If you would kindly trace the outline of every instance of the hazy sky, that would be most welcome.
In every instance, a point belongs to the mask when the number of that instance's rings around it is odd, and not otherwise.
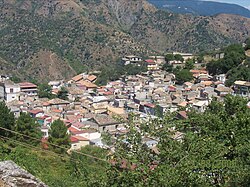
[[[242,6],[247,7],[249,10],[250,8],[250,0],[208,0],[211,1],[222,2],[231,3],[238,4]]]

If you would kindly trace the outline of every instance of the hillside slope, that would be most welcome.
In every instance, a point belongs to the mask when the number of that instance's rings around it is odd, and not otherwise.
[[[100,65],[114,63],[122,56],[128,54],[146,55],[154,53],[164,53],[165,51],[176,50],[186,52],[194,52],[212,49],[227,45],[233,42],[241,42],[245,40],[249,34],[250,30],[250,19],[231,15],[220,15],[212,17],[193,16],[191,15],[186,16],[182,15],[174,14],[157,9],[145,0],[136,0],[132,1],[122,0],[57,0],[53,1],[49,0],[40,1],[32,0],[2,0],[0,3],[0,56],[7,64],[0,64],[7,70],[6,65],[13,67],[11,72],[22,78],[29,77],[41,80],[67,78],[80,72],[95,68],[99,68]],[[57,57],[58,62],[49,70],[44,71],[51,60],[46,60],[53,52]],[[48,51],[42,54],[41,51]],[[64,68],[56,68],[59,66]]]

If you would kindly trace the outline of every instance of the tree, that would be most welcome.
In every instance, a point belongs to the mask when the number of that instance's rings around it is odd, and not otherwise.
[[[21,113],[21,114],[17,120],[15,126],[14,130],[19,133],[26,135],[26,136],[21,135],[17,134],[14,135],[14,138],[19,141],[30,144],[35,145],[37,145],[41,142],[39,141],[42,137],[42,135],[41,131],[40,126],[30,115],[25,113]],[[29,137],[32,137],[39,140],[35,140]]]
[[[57,97],[64,100],[68,100],[68,91],[65,87],[61,87],[61,88],[58,93]]]
[[[202,63],[204,60],[204,56],[203,55],[199,55],[197,58],[197,62],[200,63]]]
[[[165,63],[162,68],[164,70],[168,72],[173,72],[173,65],[169,64],[170,63]]]
[[[185,59],[181,56],[183,55],[177,54],[175,55],[174,56],[175,60],[183,62],[184,60]]]
[[[52,89],[50,85],[43,83],[44,84],[40,84],[38,88],[38,94],[39,98],[47,98],[51,99],[55,96],[52,94]]]
[[[191,73],[188,69],[183,69],[181,70],[176,73],[175,74],[177,83],[179,84],[183,84],[185,82],[190,81],[194,78],[193,77]]]
[[[14,113],[11,112],[5,104],[4,102],[0,102],[0,127],[5,128],[11,130],[13,130],[15,123]],[[7,131],[3,129],[0,130],[0,135],[10,137],[14,135],[12,133]]]
[[[224,58],[219,60],[215,61],[214,60],[207,64],[207,68],[209,72],[210,73],[214,75],[223,73],[224,74],[225,74],[232,69],[240,65],[246,57],[244,49],[241,44],[232,44],[223,50],[224,54]]]
[[[57,153],[65,153],[70,147],[70,142],[69,135],[67,132],[68,129],[67,128],[65,124],[59,119],[57,120],[56,120],[52,123],[49,131],[49,135],[48,142],[52,144],[49,145],[49,147]],[[53,144],[55,145],[50,145]],[[55,146],[56,145],[58,146]]]
[[[194,68],[194,65],[195,61],[194,63],[195,59],[188,59],[185,64],[184,70],[185,69],[190,70]]]
[[[240,97],[226,96],[225,100],[222,104],[214,99],[204,114],[198,113],[194,111],[188,113],[188,120],[176,120],[173,114],[166,115],[161,119],[155,119],[145,123],[140,124],[136,123],[129,124],[129,133],[118,139],[115,145],[115,152],[112,156],[116,164],[108,170],[108,185],[111,186],[207,186],[249,186],[250,168],[249,160],[250,154],[249,150],[250,126],[250,111],[247,107],[247,100]],[[157,153],[142,142],[143,136],[148,137],[157,137],[158,143],[156,147]],[[176,132],[182,132],[183,136],[178,140],[175,135]],[[177,131],[172,131],[174,127]]]
[[[167,54],[165,57],[165,61],[168,63],[171,61],[175,60],[175,56],[172,54]]]

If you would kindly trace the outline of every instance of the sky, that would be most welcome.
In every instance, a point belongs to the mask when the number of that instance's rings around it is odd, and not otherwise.
[[[237,4],[245,7],[249,9],[250,9],[250,0],[208,0],[211,1],[221,2],[230,3]]]

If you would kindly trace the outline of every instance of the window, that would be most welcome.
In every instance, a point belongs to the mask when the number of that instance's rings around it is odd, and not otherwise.
[[[10,88],[10,93],[13,93],[14,92],[13,88]]]

